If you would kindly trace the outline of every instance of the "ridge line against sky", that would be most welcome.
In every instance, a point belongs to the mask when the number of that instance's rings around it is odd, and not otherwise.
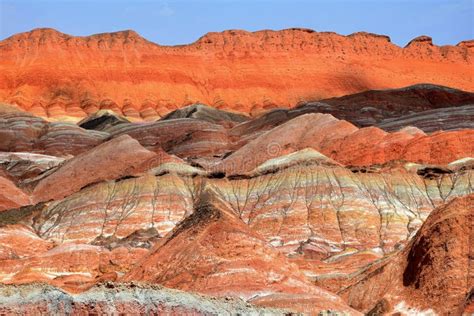
[[[390,36],[392,42],[402,47],[415,37],[421,35],[430,35],[436,45],[455,45],[461,41],[474,38],[474,0],[460,0],[456,1],[440,0],[386,0],[382,1],[368,0],[361,1],[351,0],[314,1],[302,0],[289,1],[277,0],[234,1],[200,0],[155,1],[143,0],[134,1],[90,0],[83,1],[71,0],[54,1],[50,0],[0,0],[0,39],[4,39],[14,34],[42,27],[50,27],[64,33],[79,36],[130,29],[134,30],[146,39],[161,45],[176,45],[192,43],[206,33],[234,29],[253,31],[268,29],[278,30],[295,27],[309,28],[318,31],[333,31],[343,35],[363,31]]]

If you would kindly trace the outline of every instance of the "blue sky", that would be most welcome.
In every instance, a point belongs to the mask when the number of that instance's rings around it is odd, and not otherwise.
[[[245,29],[251,31],[265,29],[282,29],[292,27],[305,27],[320,31],[333,31],[343,34],[364,31],[389,35],[394,43],[403,46],[411,39],[422,34],[431,36],[437,45],[455,44],[462,40],[474,38],[474,0],[367,0],[363,1],[349,0],[327,0],[323,1],[297,0],[290,1],[276,0],[204,0],[158,1],[88,0],[84,1],[70,0],[54,1],[36,0],[0,0],[0,39],[39,27],[51,27],[72,35],[88,35],[96,33],[133,29],[149,40],[164,45],[186,44],[194,41],[207,32],[229,29]]]

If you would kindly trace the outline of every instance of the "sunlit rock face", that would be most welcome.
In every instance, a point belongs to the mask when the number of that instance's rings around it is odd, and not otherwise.
[[[0,85],[0,99],[17,105],[0,104],[0,303],[0,313],[53,314],[70,313],[265,314],[293,312],[320,313],[418,313],[459,314],[473,311],[470,260],[474,158],[474,134],[471,123],[472,84],[469,80],[472,45],[468,42],[448,47],[435,47],[427,37],[416,38],[404,49],[391,44],[387,37],[364,33],[345,36],[299,29],[250,33],[239,31],[208,34],[192,45],[170,48],[150,43],[131,31],[76,38],[46,28],[15,36],[0,43],[0,69],[9,69],[18,51],[34,51],[36,60],[24,55],[22,85]],[[413,78],[451,85],[462,90],[424,83],[397,89],[385,89],[416,83]],[[80,78],[84,70],[94,83],[75,84],[69,75]],[[54,68],[42,61],[68,57],[68,62]],[[3,71],[8,82],[17,82],[13,71]],[[367,83],[356,81],[350,71],[367,77]],[[77,63],[76,56],[90,59],[90,66]],[[357,92],[371,88],[382,89],[335,97],[348,92]],[[152,93],[157,89],[166,100],[156,100]],[[199,67],[206,59],[215,71]],[[303,72],[292,76],[294,65]],[[177,290],[218,296],[206,297]],[[274,107],[299,103],[295,108]]]
[[[122,247],[136,247],[148,250],[157,241],[168,234],[188,215],[193,212],[194,202],[203,186],[213,189],[218,197],[227,203],[232,212],[252,231],[258,232],[267,243],[280,251],[296,263],[308,278],[315,282],[328,277],[334,283],[375,259],[402,248],[414,235],[433,208],[451,200],[453,197],[472,193],[472,170],[442,173],[417,166],[419,173],[426,172],[425,176],[406,170],[409,166],[388,170],[347,169],[336,165],[305,164],[287,165],[292,162],[282,159],[272,164],[263,165],[258,172],[241,179],[210,179],[203,176],[193,177],[169,173],[158,176],[152,174],[116,181],[112,180],[87,187],[65,198],[48,204],[36,215],[31,217],[30,225],[38,236],[55,244],[79,243],[96,245],[110,249]],[[298,157],[309,158],[307,152]],[[284,161],[284,169],[278,169]]]
[[[131,175],[140,165],[145,163],[156,157],[156,154],[145,149],[138,142],[127,135],[123,135],[102,144],[87,152],[70,159],[45,178],[38,183],[33,192],[34,202],[39,202],[62,198],[69,195],[90,184]],[[72,177],[75,181],[69,181]]]
[[[474,209],[474,194],[463,197],[457,198],[433,211],[426,220],[421,228],[405,249],[390,258],[377,263],[351,278],[349,287],[343,290],[342,294],[352,306],[365,311],[373,310],[379,313],[398,312],[432,313],[447,314],[468,314],[472,309],[472,289],[474,285],[473,281],[472,260],[472,248]]]
[[[10,179],[0,176],[0,211],[18,207],[30,204],[30,200],[27,194],[26,194],[13,183]]]
[[[411,162],[445,164],[458,159],[471,156],[474,151],[474,135],[473,130],[467,130],[439,132],[427,135],[422,132],[418,133],[406,129],[391,133],[386,132],[376,127],[358,128],[346,121],[337,119],[329,114],[312,113],[298,116],[276,127],[255,133],[250,124],[245,123],[250,130],[244,131],[243,141],[238,149],[220,162],[216,168],[225,172],[230,175],[248,172],[265,161],[272,158],[307,148],[312,148],[342,164],[362,166],[366,165],[381,164],[392,161],[403,160]]]
[[[344,165],[356,165],[360,166],[385,163],[390,161],[403,160],[420,163],[445,164],[458,159],[471,156],[474,151],[474,134],[471,128],[453,131],[442,131],[426,134],[420,130],[402,128],[398,131],[388,132],[376,127],[359,128],[347,121],[338,119],[330,114],[297,112],[293,114],[277,111],[253,120],[237,121],[244,118],[233,116],[227,112],[206,109],[195,112],[198,118],[173,118],[173,115],[156,122],[148,123],[134,123],[123,121],[97,130],[87,129],[68,123],[53,123],[21,113],[0,115],[0,149],[12,152],[31,152],[66,158],[86,153],[98,145],[126,135],[138,141],[142,147],[159,155],[166,153],[189,161],[193,164],[214,172],[230,175],[248,172],[267,160],[307,148],[311,148]],[[425,117],[421,121],[428,122],[431,118]],[[186,116],[175,111],[176,116]],[[32,122],[26,124],[26,119]]]
[[[34,225],[40,236],[60,242],[98,242],[107,237],[112,244],[115,238],[124,238],[140,230],[155,229],[155,236],[163,236],[188,214],[192,213],[193,203],[193,195],[197,189],[194,178],[181,178],[175,175],[166,175],[159,177],[149,175],[138,178],[134,178],[118,181],[113,180],[97,184],[84,189],[64,199],[52,203],[34,219]]]
[[[148,41],[133,31],[106,33],[82,37],[68,35],[52,29],[36,29],[31,31],[15,35],[0,42],[1,62],[0,101],[16,104],[33,114],[45,117],[58,118],[84,117],[101,109],[110,109],[132,118],[153,120],[183,106],[195,103],[203,103],[218,108],[254,114],[279,106],[293,106],[300,102],[324,99],[374,89],[398,88],[421,83],[433,83],[469,91],[473,91],[472,74],[473,45],[438,46],[428,42],[415,42],[403,48],[393,44],[388,36],[360,32],[345,36],[330,32],[317,32],[305,29],[269,30],[250,32],[235,30],[206,34],[192,44],[172,47],[162,46]]]
[[[295,265],[290,264],[285,256],[267,244],[260,235],[239,219],[226,202],[218,197],[213,189],[205,189],[195,207],[194,213],[179,224],[170,234],[160,241],[142,261],[122,279],[126,281],[135,280],[161,284],[170,287],[216,295],[238,296],[265,305],[263,301],[269,296],[273,298],[269,301],[278,301],[278,297],[284,297],[291,308],[297,307],[290,301],[301,299],[300,295],[304,295],[307,300],[312,303],[311,309],[295,308],[302,312],[317,312],[328,309],[344,312],[354,312],[341,300],[328,292],[318,288],[305,278]]]

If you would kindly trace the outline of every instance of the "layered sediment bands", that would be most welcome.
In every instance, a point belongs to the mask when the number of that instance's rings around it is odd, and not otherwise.
[[[17,208],[26,205],[30,204],[30,200],[29,196],[15,185],[11,180],[4,177],[0,176],[0,211],[1,211],[13,208]]]
[[[323,160],[322,165],[299,163],[295,165],[266,165],[258,170],[272,173],[258,174],[239,179],[206,179],[200,176],[178,176],[174,168],[157,172],[162,176],[147,175],[135,178],[100,183],[86,188],[64,199],[51,203],[34,218],[32,226],[41,238],[59,243],[74,242],[96,244],[111,248],[124,244],[133,245],[150,245],[154,243],[139,239],[134,243],[137,233],[152,229],[157,231],[150,236],[163,237],[192,211],[195,199],[204,180],[208,187],[212,187],[240,219],[272,245],[293,258],[310,278],[317,281],[324,275],[336,272],[347,275],[369,262],[404,245],[412,237],[433,208],[455,197],[473,192],[472,170],[461,169],[457,172],[434,168],[423,172],[423,166],[413,166],[414,171],[407,171],[403,168],[382,171],[359,169],[356,173]],[[313,264],[307,264],[307,260],[312,260]]]
[[[406,115],[396,118],[382,120],[377,126],[387,131],[395,131],[406,126],[415,126],[426,132],[433,132],[439,130],[449,130],[470,129],[474,129],[474,104],[450,108],[443,108],[425,111],[413,114]]]
[[[311,149],[266,162],[245,176],[218,179],[202,170],[180,163],[166,163],[150,170],[149,174],[92,184],[64,198],[29,210],[10,210],[0,213],[1,222],[11,224],[0,228],[0,282],[15,284],[42,281],[72,292],[84,291],[102,280],[118,280],[125,274],[145,268],[157,272],[144,274],[168,286],[220,295],[235,295],[250,298],[252,302],[266,306],[283,307],[294,310],[337,308],[319,297],[326,291],[318,289],[316,294],[305,287],[319,286],[335,291],[352,284],[360,268],[401,248],[412,238],[432,209],[458,196],[473,193],[471,164],[469,159],[462,159],[446,166],[402,165],[373,166],[369,168],[345,168]],[[214,191],[217,197],[212,199],[212,208],[193,213],[203,188]],[[183,262],[188,262],[200,281],[176,277]],[[296,284],[276,276],[275,271],[288,272],[303,283]],[[195,257],[183,256],[194,252],[209,265],[200,265]],[[213,257],[226,259],[223,265],[213,266]],[[254,264],[251,272],[245,262]],[[159,265],[153,259],[170,265]],[[261,294],[254,298],[252,292]]]
[[[373,89],[397,88],[423,82],[439,84],[469,91],[473,91],[472,74],[472,47],[463,43],[456,46],[437,46],[428,41],[418,41],[404,48],[391,44],[389,37],[362,32],[344,36],[338,34],[301,29],[250,32],[234,30],[207,34],[193,44],[170,47],[162,46],[149,42],[132,31],[100,34],[84,37],[75,37],[50,29],[37,29],[30,32],[18,34],[0,42],[1,63],[0,100],[15,104],[37,115],[53,117],[68,116],[83,117],[100,109],[111,109],[127,116],[148,119],[162,116],[177,108],[194,103],[204,103],[215,107],[253,113],[276,106],[292,106],[304,100],[316,100]]]
[[[21,185],[29,182],[33,179],[42,175],[47,171],[52,169],[62,164],[65,159],[58,157],[46,155],[21,152],[0,152],[0,166],[8,176]]]
[[[138,140],[142,146],[152,150],[162,149],[169,153],[182,157],[207,157],[216,155],[219,156],[227,152],[231,144],[227,133],[227,129],[220,125],[196,119],[170,119],[151,123],[137,124],[121,124],[107,130],[113,138],[121,135],[126,134]]]
[[[392,133],[388,133],[376,127],[358,128],[346,121],[336,119],[331,114],[312,113],[302,115],[290,120],[285,123],[264,132],[255,132],[252,126],[241,138],[248,142],[241,145],[237,150],[217,164],[215,168],[230,175],[248,172],[266,160],[306,148],[310,147],[344,165],[355,165],[360,166],[385,163],[391,161],[404,160],[412,162],[440,164],[445,164],[457,159],[473,156],[474,152],[474,132],[470,130],[440,132],[427,135],[420,131],[415,131],[407,129]]]
[[[457,198],[433,211],[414,238],[405,249],[396,255],[370,267],[353,278],[353,284],[342,291],[342,294],[353,307],[363,311],[379,308],[381,312],[434,312],[446,315],[450,314],[459,315],[467,308],[472,297],[472,290],[474,283],[472,268],[473,263],[474,213],[474,194],[465,197]]]
[[[431,180],[406,171],[402,169],[389,172],[355,173],[343,168],[312,165],[303,167],[298,165],[277,172],[241,180],[216,180],[217,190],[243,220],[267,239],[270,243],[288,253],[306,255],[310,258],[324,259],[341,252],[355,250],[368,250],[381,254],[391,252],[413,235],[429,213],[432,208],[445,202],[455,196],[472,193],[472,172],[445,174]]]
[[[160,286],[131,283],[117,283],[108,282],[100,284],[81,294],[71,294],[51,286],[40,283],[24,285],[0,285],[0,313],[7,314],[35,315],[42,314],[71,314],[75,315],[92,314],[108,314],[112,313],[123,314],[135,314],[150,313],[155,314],[218,315],[223,313],[234,314],[259,315],[280,315],[286,313],[286,310],[257,307],[238,299],[226,298],[218,298],[169,289]]]
[[[423,84],[398,89],[369,91],[351,95],[319,101],[303,102],[290,109],[274,109],[232,129],[231,134],[235,136],[249,135],[271,129],[303,114],[316,113],[330,114],[339,119],[345,120],[359,127],[365,127],[373,125],[378,125],[386,130],[394,131],[407,126],[415,126],[427,132],[439,130],[451,130],[467,128],[472,128],[472,104],[474,104],[474,93],[467,92],[440,86]]]
[[[210,189],[205,189],[196,205],[193,213],[179,224],[176,228],[160,241],[142,261],[122,279],[128,281],[146,281],[184,290],[190,290],[218,296],[235,296],[258,301],[258,299],[270,295],[284,295],[289,303],[292,299],[301,300],[300,294],[305,294],[308,305],[289,304],[296,310],[315,313],[327,309],[355,313],[337,297],[312,285],[294,265],[290,264],[285,256],[268,246],[264,239],[240,220],[233,210]]]
[[[86,151],[99,144],[108,136],[108,134],[96,131],[89,131],[79,127],[74,124],[61,122],[48,122],[42,119],[26,113],[9,113],[0,115],[0,151],[11,152],[24,152],[37,153],[58,156],[74,155]]]
[[[249,118],[246,116],[240,114],[218,110],[212,107],[202,104],[194,104],[171,112],[162,118],[162,120],[174,119],[183,118],[193,118],[213,123],[226,125],[231,127],[231,126],[247,121]]]
[[[149,161],[158,156],[154,153],[149,151],[141,146],[138,142],[127,135],[123,135],[102,144],[87,152],[70,159],[47,177],[40,181],[35,188],[33,192],[33,197],[36,203],[65,197],[92,183],[109,180],[131,175],[137,171],[137,166]],[[71,182],[70,179],[76,179]]]
[[[118,276],[123,274],[130,270],[139,258],[143,257],[148,251],[146,249],[121,247],[110,250],[103,247],[84,244],[64,244],[45,251],[36,253],[30,256],[19,259],[14,257],[3,259],[0,263],[2,274],[2,283],[7,284],[25,284],[35,282],[44,282],[61,288],[70,292],[78,292],[86,290],[95,284],[104,280],[116,280]]]
[[[0,245],[1,260],[10,259],[20,259],[30,257],[40,253],[45,252],[54,247],[53,242],[39,238],[31,228],[26,225],[18,224],[6,225],[0,228]],[[3,270],[1,274],[5,274]]]
[[[248,172],[267,160],[307,148],[313,148],[328,157],[344,165],[368,165],[400,160],[422,163],[445,164],[458,159],[474,155],[474,135],[471,129],[456,131],[438,132],[427,135],[418,129],[409,126],[391,134],[376,127],[358,128],[346,121],[337,119],[329,114],[316,113],[302,114],[300,112],[276,111],[256,119],[239,123],[228,120],[219,120],[220,117],[232,117],[233,114],[206,108],[198,111],[202,118],[167,118],[156,122],[142,123],[127,122],[110,114],[97,115],[107,120],[112,119],[113,123],[105,123],[104,127],[99,122],[91,123],[90,128],[98,128],[102,131],[89,130],[67,123],[50,123],[27,114],[4,114],[0,122],[0,150],[14,152],[28,152],[67,157],[83,153],[108,140],[125,134],[137,140],[143,147],[164,157],[168,154],[175,155],[213,172],[223,172],[230,175]],[[86,119],[82,123],[94,122],[95,115],[90,120]],[[206,118],[204,113],[213,113]]]
[[[393,119],[397,119],[401,116],[410,115],[421,112],[433,110],[439,110],[434,113],[444,113],[444,110],[455,109],[462,106],[474,104],[474,93],[470,92],[473,89],[466,91],[430,84],[418,84],[412,86],[396,89],[365,91],[360,93],[334,98],[322,100],[322,104],[309,102],[298,106],[299,110],[308,110],[312,108],[320,109],[320,112],[332,114],[338,118],[347,120],[358,126],[364,127],[382,123],[384,120]],[[456,123],[460,124],[462,129],[462,123],[470,121],[465,118],[453,116],[449,122],[440,121],[438,122],[432,122],[431,126],[415,125],[419,122],[413,122],[416,124],[405,124],[419,127],[426,131],[431,131],[434,129],[456,129]],[[424,120],[430,122],[429,118],[420,117],[419,120]]]
[[[171,230],[188,214],[192,212],[193,202],[199,182],[198,178],[179,177],[170,173],[159,177],[151,175],[117,181],[109,181],[90,186],[62,200],[52,203],[38,216],[34,220],[33,226],[42,238],[54,240],[56,242],[71,242],[98,243],[104,245],[108,245],[133,235],[135,232],[152,228],[157,230],[157,236],[163,236]]]

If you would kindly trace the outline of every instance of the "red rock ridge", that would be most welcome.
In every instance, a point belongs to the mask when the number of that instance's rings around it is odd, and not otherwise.
[[[313,314],[325,309],[332,309],[357,315],[356,311],[346,306],[342,300],[332,294],[313,285],[298,271],[296,265],[289,264],[286,258],[275,249],[264,242],[263,237],[249,229],[232,211],[229,205],[218,197],[214,189],[205,189],[200,197],[193,214],[184,220],[161,240],[132,270],[122,278],[126,281],[144,281],[163,285],[168,287],[218,296],[235,296],[252,301],[259,305],[292,309]],[[280,301],[283,296],[284,302]]]
[[[373,310],[368,314],[384,314],[390,312],[414,313],[433,312],[443,315],[460,315],[472,308],[472,291],[474,284],[472,264],[473,252],[472,248],[474,215],[474,193],[463,197],[457,198],[433,211],[407,247],[399,253],[383,262],[372,265],[363,273],[354,277],[354,283],[341,293],[353,308],[364,311]]]
[[[254,32],[231,30],[218,33],[208,33],[192,44],[176,46],[161,46],[148,41],[133,31],[125,31],[80,37],[64,34],[52,29],[36,29],[30,32],[18,34],[0,42],[0,101],[17,104],[22,108],[40,116],[59,117],[64,115],[82,117],[103,108],[109,108],[133,117],[150,118],[164,115],[177,107],[197,102],[247,113],[253,113],[279,105],[291,106],[303,100],[311,100],[337,96],[372,89],[396,88],[422,82],[435,83],[470,91],[474,89],[472,78],[472,45],[470,41],[461,42],[458,46],[436,46],[424,37],[415,39],[405,49],[393,44],[387,36],[360,32],[345,36],[334,33],[313,31],[305,29],[269,30]]]

